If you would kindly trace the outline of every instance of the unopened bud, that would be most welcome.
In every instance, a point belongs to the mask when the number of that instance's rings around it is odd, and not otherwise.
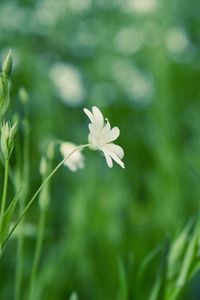
[[[41,159],[40,164],[39,171],[42,177],[45,177],[46,176],[48,167],[47,166],[47,160],[45,156],[44,155]]]
[[[4,60],[2,65],[2,69],[3,73],[7,76],[5,77],[9,77],[11,73],[12,69],[12,57],[11,50],[10,50],[7,56]]]
[[[23,119],[22,123],[23,129],[25,134],[29,134],[30,132],[30,125],[28,120],[27,119]]]
[[[16,134],[17,130],[17,123],[16,121],[12,127],[11,126],[10,133],[10,140],[13,140]]]
[[[40,193],[38,201],[39,207],[41,211],[44,211],[48,209],[50,202],[49,188],[48,184],[45,186],[44,186]]]
[[[9,122],[4,123],[2,124],[1,131],[1,149],[5,160],[10,158],[10,156],[12,152],[14,145],[14,139],[16,134],[17,128],[17,122],[11,127],[9,123]]]
[[[29,101],[29,94],[27,92],[25,88],[21,87],[19,91],[19,97],[21,102],[25,104]]]
[[[51,141],[48,146],[47,150],[47,154],[46,154],[49,160],[53,160],[55,151],[54,150],[54,142]]]
[[[49,184],[47,183],[43,188],[40,193],[38,201],[39,206],[40,210],[44,211],[45,210],[48,208],[49,204]],[[41,175],[43,179],[44,180],[47,175],[48,171],[48,162],[46,157],[44,155],[41,159],[40,164],[40,168],[39,170]]]
[[[7,110],[9,105],[9,101],[10,101],[8,81],[6,77],[1,74],[0,75],[0,118],[2,118]]]
[[[9,155],[9,151],[8,147],[9,141],[8,143],[9,139],[9,124],[7,123],[3,123],[1,129],[1,150],[5,159],[8,159]]]

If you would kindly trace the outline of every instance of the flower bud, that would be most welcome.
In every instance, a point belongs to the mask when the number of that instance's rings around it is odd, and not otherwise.
[[[17,130],[17,123],[16,121],[12,127],[11,126],[10,133],[10,140],[13,140],[16,134]]]
[[[45,210],[48,208],[49,204],[49,183],[47,183],[43,188],[40,193],[38,201],[39,206],[40,210],[44,211]],[[44,155],[41,159],[40,164],[40,170],[39,168],[40,173],[43,178],[43,181],[46,176],[47,176],[48,172],[48,161],[46,157]]]
[[[42,177],[45,177],[47,173],[48,168],[47,164],[47,160],[45,156],[44,155],[41,159],[40,164],[39,171]]]
[[[25,88],[21,87],[19,91],[19,97],[21,102],[25,104],[29,101],[29,96]]]
[[[6,160],[9,156],[9,151],[8,147],[9,141],[9,124],[7,123],[3,123],[2,127],[1,128],[1,149],[4,157]]]
[[[42,211],[46,211],[48,209],[50,202],[49,188],[48,184],[45,186],[44,186],[40,193],[38,201],[39,207],[40,210]]]
[[[11,50],[10,50],[7,56],[4,60],[2,65],[2,69],[3,73],[7,76],[5,77],[9,77],[11,73],[12,69],[12,57]]]
[[[30,125],[28,120],[27,119],[23,119],[22,122],[22,126],[24,133],[25,134],[29,134],[30,132]]]
[[[8,81],[6,77],[2,74],[0,74],[0,118],[2,118],[7,110],[9,105],[9,98],[10,98],[9,94],[9,90]]]
[[[17,128],[17,122],[11,127],[9,123],[10,122],[4,122],[1,127],[1,150],[3,154],[5,160],[9,159],[13,149],[14,145],[14,138],[16,134]]]
[[[47,154],[47,158],[50,160],[53,160],[55,152],[54,149],[54,142],[51,141],[48,146],[46,156]]]

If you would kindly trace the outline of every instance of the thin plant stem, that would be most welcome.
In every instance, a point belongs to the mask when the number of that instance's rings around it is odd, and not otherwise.
[[[8,173],[9,178],[13,185],[14,185],[14,178],[13,171],[9,165],[9,175]],[[0,162],[1,162],[3,167],[5,168],[5,161],[3,156],[1,152],[0,154]]]
[[[24,245],[23,228],[19,234],[19,235],[17,243],[17,248],[16,263],[16,267],[15,284],[15,300],[20,300],[21,294],[21,288],[23,272],[23,251]],[[24,224],[20,224],[22,228],[23,225]]]
[[[53,176],[63,164],[71,155],[77,151],[87,147],[89,146],[89,144],[85,144],[78,147],[74,150],[60,162],[46,178],[34,194],[23,211],[21,215],[9,233],[6,239],[3,244],[3,246],[4,246],[12,234],[15,229],[21,221],[28,210],[36,198],[39,194],[40,192],[46,184]]]
[[[22,179],[23,181],[23,193],[20,200],[19,213],[20,215],[23,211],[25,206],[25,202],[28,194],[29,178],[29,168],[30,138],[29,131],[30,130],[25,127],[25,131],[23,148],[23,165],[22,174],[21,176],[21,171],[19,175]],[[23,219],[20,225],[22,230],[19,233],[17,244],[16,266],[15,285],[15,300],[21,300],[21,292],[23,275],[24,255],[24,238],[23,225],[24,221]],[[25,121],[29,122],[28,121],[28,117],[27,108],[25,112],[26,116]]]
[[[40,210],[39,222],[38,229],[38,233],[37,237],[36,246],[34,257],[33,264],[31,272],[30,281],[30,286],[29,295],[28,299],[30,300],[34,299],[34,290],[37,273],[40,259],[42,247],[43,240],[45,227],[46,214],[46,210],[47,209],[43,210],[44,209]]]
[[[39,209],[40,207],[39,221],[37,235],[36,244],[33,261],[31,273],[30,278],[30,282],[28,298],[30,300],[34,300],[34,296],[35,296],[34,292],[35,288],[35,284],[37,276],[40,260],[41,255],[42,251],[42,247],[44,238],[45,225],[47,213],[49,199],[50,197],[49,190],[51,181],[49,180],[48,182],[42,191],[39,196]],[[46,172],[45,170],[46,175],[42,174],[43,181],[47,175],[51,173],[52,167],[52,156],[47,158],[47,167]],[[47,206],[41,206],[41,202],[45,202]]]
[[[9,159],[6,159],[5,162],[5,166],[4,179],[3,192],[1,205],[0,214],[0,234],[2,230],[3,217],[6,205],[7,192],[8,184],[9,167]]]

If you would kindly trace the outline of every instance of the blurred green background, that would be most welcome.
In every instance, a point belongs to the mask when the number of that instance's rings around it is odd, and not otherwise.
[[[118,142],[125,150],[125,171],[116,165],[110,170],[106,165],[105,159],[96,153],[85,150],[86,166],[84,170],[74,173],[63,167],[52,181],[52,192],[41,264],[37,284],[37,292],[41,299],[67,299],[74,289],[82,300],[107,300],[116,299],[119,286],[119,259],[123,262],[127,272],[130,299],[145,299],[155,279],[158,261],[154,261],[147,275],[139,298],[136,297],[137,284],[136,275],[141,262],[150,251],[163,243],[167,236],[172,236],[193,216],[199,211],[200,173],[200,33],[200,2],[196,0],[189,1],[185,0],[164,1],[154,0],[13,0],[0,0],[0,52],[1,62],[9,48],[13,50],[14,63],[12,77],[10,117],[15,110],[22,115],[22,106],[19,102],[18,95],[19,87],[24,86],[30,95],[31,141],[31,177],[30,196],[41,182],[38,173],[40,157],[45,151],[47,142],[54,137],[79,144],[87,142],[88,128],[88,121],[82,110],[97,105],[113,125],[120,126],[121,134]],[[7,254],[1,262],[0,299],[13,299],[16,244],[14,238],[7,247]],[[34,250],[35,240],[34,236],[26,238],[26,251],[23,287],[25,296]],[[38,207],[36,202],[28,214],[27,221],[37,227],[38,215]],[[190,299],[199,299],[195,286],[191,291]],[[58,150],[54,163],[62,159]]]

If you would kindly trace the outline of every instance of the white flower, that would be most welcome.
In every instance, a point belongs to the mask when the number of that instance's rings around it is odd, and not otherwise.
[[[124,168],[124,164],[121,159],[122,159],[124,155],[124,151],[123,150],[120,146],[113,143],[112,142],[117,139],[120,133],[119,128],[114,126],[111,130],[111,125],[107,119],[104,120],[104,118],[100,110],[95,106],[92,107],[92,112],[85,108],[84,107],[84,111],[90,120],[89,128],[90,132],[88,137],[88,141],[91,147],[95,150],[101,150],[104,154],[107,163],[110,168],[113,166],[113,160],[117,163],[123,168]]]
[[[56,63],[54,64],[53,64],[50,70],[50,77],[58,93],[65,104],[72,106],[77,106],[84,100],[85,92],[84,87],[82,81],[82,77],[80,71],[75,66],[67,64],[61,63]]]
[[[65,167],[66,166],[73,172],[77,171],[79,169],[83,169],[84,167],[84,157],[81,152],[82,151],[78,150],[72,154],[64,163]],[[65,142],[61,144],[60,148],[61,154],[65,157],[66,157],[77,148],[77,145],[74,144],[69,142]]]

